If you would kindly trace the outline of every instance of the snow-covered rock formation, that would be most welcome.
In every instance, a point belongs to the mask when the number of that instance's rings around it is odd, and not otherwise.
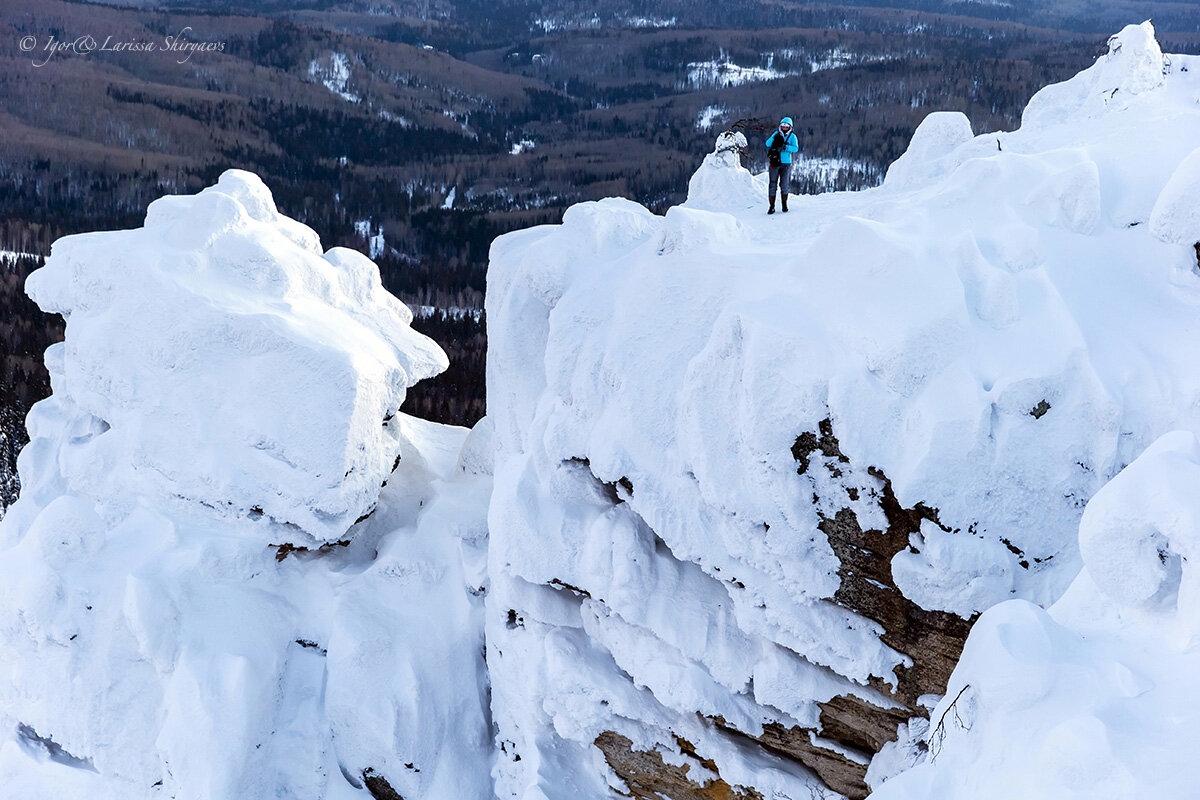
[[[961,114],[931,115],[877,190],[795,198],[789,215],[763,215],[764,180],[740,167],[741,134],[724,134],[689,185],[688,201],[660,217],[624,199],[577,205],[554,225],[497,239],[489,279],[489,417],[470,433],[400,415],[406,388],[447,363],[361,254],[321,248],[313,231],[280,215],[259,179],[234,170],[201,194],[154,202],[141,229],[64,238],[27,286],[35,300],[67,318],[66,341],[46,353],[55,393],[29,414],[30,443],[20,457],[22,496],[0,523],[0,732],[0,795],[25,798],[532,800],[798,800],[816,797],[932,798],[1193,797],[1200,794],[1185,728],[1200,716],[1193,676],[1200,663],[1200,214],[1200,58],[1162,55],[1148,23],[1123,30],[1092,69],[1035,95],[1017,132],[975,136]]]
[[[1197,528],[1184,500],[1194,446],[1179,437],[1200,433],[1200,282],[1194,197],[1200,141],[1200,58],[1162,55],[1149,24],[1122,30],[1093,68],[1034,97],[1018,132],[973,136],[961,115],[931,116],[878,190],[795,198],[789,215],[764,216],[761,179],[740,168],[725,139],[691,182],[688,202],[659,218],[633,202],[609,200],[572,207],[561,224],[505,235],[494,244],[489,279],[489,408],[498,452],[489,523],[488,661],[499,752],[495,773],[500,798],[757,798],[860,797],[916,761],[933,761],[885,789],[886,798],[973,797],[972,758],[981,757],[1013,776],[1002,796],[1054,797],[1122,746],[1167,741],[1176,717],[1163,711],[1194,665],[1195,644],[1176,629],[1193,614],[1188,560]],[[1087,501],[1161,435],[1185,430],[1149,452],[1150,463],[1097,497],[1097,521],[1078,527]],[[1136,495],[1176,468],[1165,520]],[[1137,786],[1150,767],[1109,759],[1112,787]],[[1192,796],[1198,788],[1163,775],[1151,796]],[[1017,766],[1043,763],[1051,777],[1033,794]],[[976,614],[995,606],[981,621],[954,680],[950,678]],[[970,702],[975,725],[969,734],[946,732]],[[1134,653],[1143,619],[1152,619],[1146,652]],[[1151,689],[1162,654],[1164,688]]]
[[[446,357],[435,343],[410,329],[411,312],[383,289],[374,263],[342,248],[323,253],[313,231],[278,214],[267,188],[251,174],[232,171],[197,196],[163,198],[150,206],[144,228],[63,238],[27,287],[41,306],[66,316],[66,341],[46,353],[54,391],[29,414],[30,443],[19,457],[22,495],[0,524],[0,730],[0,795],[25,798],[359,798],[404,796],[446,800],[489,798],[491,742],[482,655],[482,598],[491,441],[486,433],[434,425],[397,413],[408,386],[445,368]]]

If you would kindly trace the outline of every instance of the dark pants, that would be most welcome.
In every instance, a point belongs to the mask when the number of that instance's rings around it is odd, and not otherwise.
[[[781,164],[769,167],[769,200],[773,206],[777,187],[782,195],[786,197],[789,192],[790,164]]]

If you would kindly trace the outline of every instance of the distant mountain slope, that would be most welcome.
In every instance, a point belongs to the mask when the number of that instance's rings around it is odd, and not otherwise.
[[[683,199],[688,179],[720,131],[740,120],[752,141],[748,162],[763,164],[756,138],[785,112],[796,118],[803,151],[794,181],[803,192],[874,185],[928,110],[962,110],[981,131],[1014,126],[1022,101],[1038,88],[1076,72],[1099,52],[1105,36],[1065,32],[982,18],[873,7],[762,3],[548,4],[460,2],[282,3],[237,6],[249,13],[152,11],[56,0],[7,0],[0,12],[0,248],[46,255],[52,241],[69,233],[136,226],[145,205],[163,192],[197,192],[230,166],[261,173],[282,207],[318,231],[327,243],[355,246],[373,255],[390,290],[417,305],[481,308],[489,242],[511,229],[558,220],[570,203],[612,195],[633,197],[659,212]],[[415,389],[411,400],[442,420],[471,424],[483,412],[482,327],[467,318],[439,325],[457,366]],[[3,395],[15,399],[0,464],[11,462],[25,437],[17,421],[47,389],[39,358],[54,329],[18,296],[6,304],[22,313],[19,337],[0,329],[0,362],[23,366],[0,377],[20,384]],[[157,42],[190,26],[192,40],[221,41],[223,52],[195,54],[182,64],[164,53],[60,53],[38,68],[45,52],[22,53],[20,40],[93,36]],[[1199,25],[1162,36],[1176,52],[1200,50]],[[1175,3],[1162,12],[1182,30],[1192,5]]]
[[[209,11],[275,15],[297,13],[313,18],[394,17],[414,26],[453,25],[474,15],[488,15],[491,29],[511,34],[523,25],[608,28],[677,25],[681,27],[734,27],[761,28],[789,24],[787,20],[810,12],[814,3],[775,3],[768,0],[734,0],[696,3],[685,0],[568,0],[554,3],[526,0],[269,0],[112,0],[112,5],[146,8],[203,9]],[[1067,29],[1092,32],[1106,32],[1114,21],[1153,17],[1167,31],[1194,30],[1200,22],[1200,3],[1149,0],[948,0],[846,0],[835,5],[821,5],[822,10],[834,9],[845,15],[856,10],[889,9]]]

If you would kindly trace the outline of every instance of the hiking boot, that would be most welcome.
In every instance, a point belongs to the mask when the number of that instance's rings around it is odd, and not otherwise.
[[[775,203],[773,198],[769,204],[768,215],[771,215],[775,213]]]
[[[783,214],[788,212],[788,195],[786,194],[781,195],[782,209]]]

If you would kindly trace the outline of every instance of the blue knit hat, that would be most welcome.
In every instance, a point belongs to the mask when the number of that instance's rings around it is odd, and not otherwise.
[[[791,117],[785,116],[780,123],[780,127],[783,127],[785,125],[790,127],[794,125]]]

